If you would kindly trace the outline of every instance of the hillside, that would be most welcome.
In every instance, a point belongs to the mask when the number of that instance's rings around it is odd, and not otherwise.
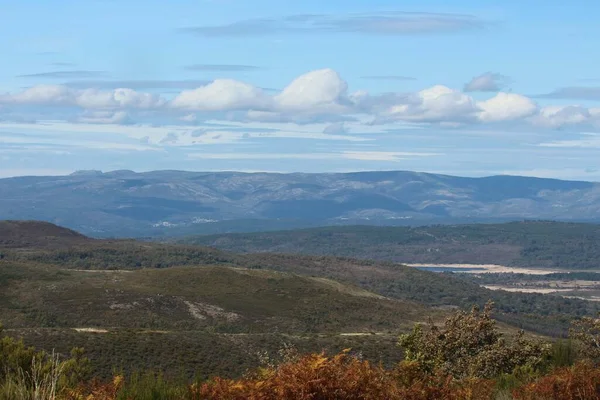
[[[158,171],[143,173],[128,171],[49,177],[27,177],[0,179],[0,219],[43,220],[59,224],[89,235],[107,237],[173,235],[267,230],[329,225],[366,223],[380,225],[420,225],[436,223],[487,222],[521,219],[596,220],[600,217],[600,184],[596,183],[506,176],[467,178],[412,172],[371,172],[336,174],[277,174],[259,173]]]
[[[361,332],[398,330],[420,320],[427,312],[426,307],[410,302],[387,299],[358,288],[319,278],[304,277],[281,272],[223,267],[206,266],[128,271],[86,271],[40,268],[9,263],[1,266],[0,279],[5,289],[2,294],[2,316],[6,326],[17,328],[53,327],[114,329],[119,328],[163,330],[209,330],[222,333],[268,333],[277,330],[288,333],[349,332]]]
[[[281,347],[291,344],[305,352],[359,348],[366,359],[391,365],[401,357],[395,345],[399,333],[407,330],[414,323],[443,317],[449,309],[470,307],[493,299],[497,305],[496,317],[503,323],[503,329],[513,333],[517,327],[545,335],[562,336],[575,316],[594,315],[600,310],[597,303],[551,296],[489,291],[475,283],[387,262],[325,256],[271,254],[267,253],[240,255],[206,247],[121,240],[89,240],[63,229],[42,224],[11,222],[11,235],[19,237],[23,246],[3,249],[0,265],[0,315],[7,332],[43,349],[65,352],[73,346],[84,346],[103,377],[110,376],[116,366],[129,371],[151,367],[190,374],[236,376],[258,363],[262,350],[275,355]],[[37,239],[39,247],[31,246]]]
[[[55,225],[50,223],[37,221],[0,221],[0,249],[15,248],[41,248],[62,247],[93,242],[93,240],[75,231]]]
[[[163,270],[170,267],[201,266],[223,266],[259,270],[278,271],[312,277],[331,279],[342,284],[354,286],[385,297],[402,301],[417,302],[426,306],[441,307],[460,307],[467,308],[475,304],[482,305],[492,298],[498,305],[498,319],[534,331],[551,335],[562,335],[568,327],[567,321],[574,315],[594,314],[598,308],[597,303],[570,298],[563,298],[538,294],[526,294],[491,291],[481,287],[476,283],[411,268],[394,263],[327,256],[291,255],[265,253],[241,255],[207,247],[167,244],[126,240],[97,240],[83,244],[77,240],[63,248],[16,249],[4,250],[2,266],[11,263],[27,266],[65,270],[136,270],[149,268]]]
[[[271,252],[296,254],[326,255],[409,263],[450,264],[454,263],[479,264],[497,264],[520,267],[530,267],[584,270],[600,270],[600,225],[591,224],[531,221],[499,224],[453,225],[414,227],[378,227],[362,226],[332,227],[274,232],[197,236],[180,239],[181,243],[205,245],[239,253],[252,253]]]
[[[426,315],[436,316],[441,313],[415,303],[386,299],[355,287],[322,279],[275,272],[223,267],[196,267],[123,271],[78,271],[2,262],[0,266],[0,314],[9,334],[26,338],[29,343],[50,350],[66,351],[76,345],[85,347],[90,357],[106,377],[112,373],[111,367],[122,366],[128,371],[139,369],[163,367],[172,371],[215,373],[237,376],[247,367],[257,363],[258,352],[265,350],[275,352],[286,343],[293,343],[298,347],[311,352],[326,348],[338,351],[345,346],[362,343],[372,359],[389,362],[395,358],[392,345],[396,335]]]

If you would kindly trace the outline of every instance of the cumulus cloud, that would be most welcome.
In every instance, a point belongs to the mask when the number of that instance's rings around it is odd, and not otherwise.
[[[348,86],[346,82],[341,78],[337,72],[331,69],[321,69],[304,74],[294,80],[279,94],[274,97],[277,108],[284,111],[304,111],[313,112],[318,110],[321,112],[333,112],[340,111],[350,105],[347,92]]]
[[[548,128],[560,129],[564,127],[575,126],[585,129],[589,129],[600,128],[600,108],[588,108],[578,105],[547,106],[540,109],[538,114],[534,115],[530,120],[533,125]]]
[[[437,85],[421,91],[408,98],[406,102],[392,106],[388,110],[387,115],[393,119],[420,122],[459,122],[473,120],[479,110],[471,97],[461,92],[442,85]]]
[[[66,118],[90,123],[117,124],[130,124],[129,113],[138,110],[135,117],[164,117],[176,121],[184,121],[191,125],[197,125],[199,120],[214,118],[227,121],[308,124],[321,123],[320,133],[343,134],[346,126],[344,122],[358,121],[362,124],[404,123],[427,124],[456,127],[469,124],[501,123],[518,121],[542,128],[554,128],[572,125],[584,125],[600,128],[600,110],[575,105],[539,107],[532,99],[515,93],[498,92],[488,99],[477,101],[466,92],[441,85],[437,85],[412,93],[393,93],[371,94],[365,91],[349,92],[348,83],[333,69],[319,69],[304,74],[294,79],[279,92],[272,94],[252,84],[230,79],[220,79],[181,91],[170,100],[155,94],[138,91],[131,88],[102,89],[96,88],[77,88],[64,85],[37,85],[16,93],[0,95],[0,104],[17,110],[17,106],[60,106],[68,108],[35,108],[60,117],[71,110],[70,106],[88,110],[78,118]],[[480,91],[486,86],[478,85]],[[22,107],[26,111],[32,107]]]
[[[471,79],[471,81],[464,85],[464,92],[493,92],[500,91],[509,81],[508,77],[498,73],[487,72],[481,75],[475,77]]]
[[[124,88],[107,91],[93,89],[77,90],[61,85],[37,85],[15,94],[9,94],[0,96],[0,103],[28,105],[69,106],[75,106],[89,109],[102,108],[131,108],[148,109],[160,107],[165,104],[165,100],[159,96],[147,93],[141,93],[131,89]]]
[[[83,90],[76,95],[76,104],[81,107],[88,108],[138,108],[147,109],[156,108],[164,105],[165,101],[158,96],[148,93],[141,93],[129,88],[121,88],[110,91],[104,91],[93,89]]]
[[[488,122],[494,122],[515,120],[524,118],[533,115],[537,110],[537,104],[530,99],[521,95],[501,92],[489,99],[484,101],[478,102],[477,105],[481,110],[478,117],[481,121]]]
[[[190,110],[207,111],[217,111],[247,109],[261,109],[270,108],[272,103],[271,99],[262,89],[246,83],[229,79],[218,79],[207,85],[191,90],[183,91],[171,101],[171,107]]]

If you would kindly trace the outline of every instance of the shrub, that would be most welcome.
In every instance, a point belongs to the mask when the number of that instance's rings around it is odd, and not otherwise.
[[[77,347],[72,350],[70,359],[61,360],[59,354],[37,351],[32,347],[25,346],[22,340],[17,340],[9,336],[0,337],[0,400],[32,399],[37,400],[55,399],[58,393],[67,388],[75,386],[89,377],[90,370],[90,361],[84,355],[83,349]],[[3,330],[0,325],[0,336]]]
[[[492,378],[504,373],[510,373],[517,367],[529,367],[535,369],[541,366],[547,358],[550,349],[549,345],[526,339],[523,330],[519,332],[514,340],[507,342],[497,328],[496,323],[491,317],[493,303],[488,303],[482,312],[475,306],[469,313],[461,311],[446,319],[442,328],[437,327],[432,322],[426,330],[420,325],[416,324],[411,334],[400,335],[399,344],[405,351],[405,360],[417,362],[428,374],[438,370],[457,378],[475,377],[486,378]]]
[[[422,369],[414,362],[401,363],[394,371],[387,371],[380,366],[376,366],[352,356],[346,351],[332,357],[327,357],[323,354],[311,354],[294,361],[285,363],[276,368],[263,372],[261,377],[250,378],[239,380],[226,380],[218,378],[204,385],[192,387],[193,399],[235,400],[248,399],[253,400],[297,399],[348,400],[359,399],[422,400],[445,399],[450,400],[491,399],[494,391],[494,382],[476,378],[459,381],[450,376],[441,374],[430,376],[424,374]]]
[[[573,322],[570,331],[570,337],[578,342],[581,351],[581,355],[588,360],[597,365],[600,363],[600,319],[588,317],[585,317]]]

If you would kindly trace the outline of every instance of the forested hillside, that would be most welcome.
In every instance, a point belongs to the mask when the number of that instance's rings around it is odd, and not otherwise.
[[[241,253],[275,252],[279,253],[325,255],[410,263],[435,263],[499,264],[511,266],[584,270],[600,270],[600,225],[543,221],[529,221],[499,224],[443,225],[416,227],[385,227],[363,226],[331,227],[285,231],[238,234],[195,236],[180,239],[181,243],[206,245]]]

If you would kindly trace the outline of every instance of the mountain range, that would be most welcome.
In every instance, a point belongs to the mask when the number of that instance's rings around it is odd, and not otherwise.
[[[67,176],[9,178],[0,180],[0,219],[25,220],[41,220],[59,224],[93,236],[142,236],[265,230],[345,224],[398,225],[419,225],[439,223],[490,222],[530,219],[546,219],[589,222],[600,220],[600,183],[511,176],[498,176],[471,178],[405,171],[307,174],[303,173],[282,174],[266,173],[158,171],[140,173],[124,170],[103,173],[99,171],[80,171]]]

